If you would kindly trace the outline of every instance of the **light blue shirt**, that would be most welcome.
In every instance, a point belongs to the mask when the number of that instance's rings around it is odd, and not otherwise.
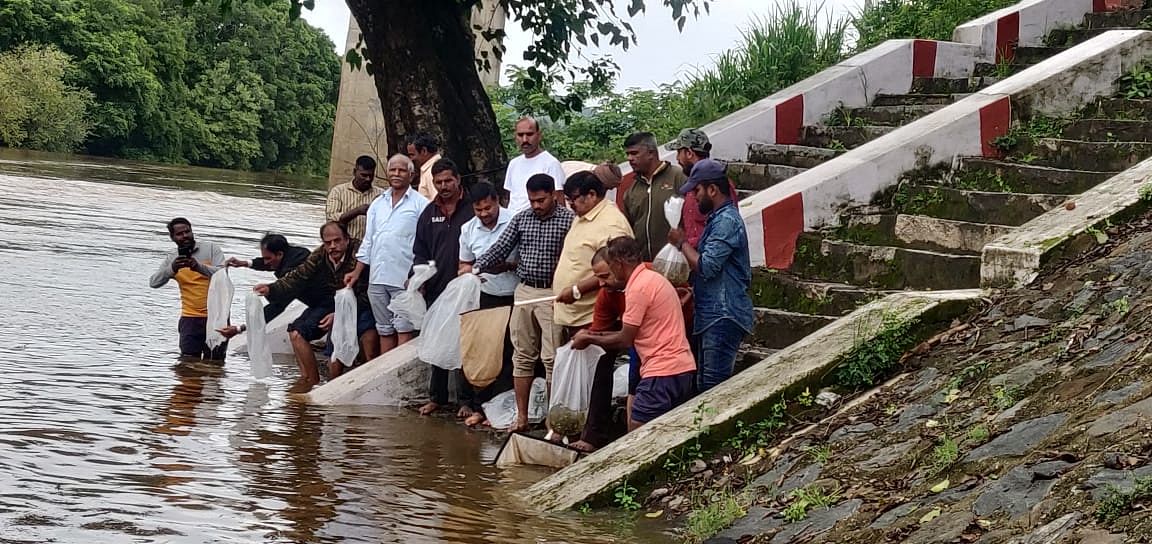
[[[515,215],[505,208],[501,208],[494,228],[489,229],[484,226],[478,217],[473,218],[461,227],[460,243],[460,262],[475,262],[478,256],[482,255],[495,243]],[[495,296],[512,296],[519,282],[514,270],[510,270],[499,274],[492,274],[482,273],[481,277],[484,281],[481,285],[482,292]],[[508,258],[508,262],[515,262],[517,258],[515,251]]]
[[[390,188],[373,201],[368,209],[365,236],[355,258],[370,267],[369,283],[373,285],[384,285],[401,288],[407,280],[413,261],[413,246],[416,230],[417,220],[430,201],[410,187],[394,206],[393,192]]]

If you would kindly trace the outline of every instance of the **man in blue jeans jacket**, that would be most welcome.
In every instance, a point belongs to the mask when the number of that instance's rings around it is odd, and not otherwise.
[[[712,159],[705,159],[696,163],[687,181],[680,189],[681,194],[694,193],[700,213],[707,215],[704,231],[696,247],[686,244],[683,229],[673,229],[668,236],[668,241],[683,252],[693,272],[693,293],[695,301],[693,336],[698,368],[698,391],[702,393],[731,376],[738,351],[744,337],[751,332],[754,318],[752,301],[748,293],[751,278],[749,250],[746,228],[731,195],[724,164]]]

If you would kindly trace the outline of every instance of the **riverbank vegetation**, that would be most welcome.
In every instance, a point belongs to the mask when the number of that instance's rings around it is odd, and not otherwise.
[[[889,39],[908,38],[949,39],[955,26],[1015,2],[1012,0],[871,0],[855,13],[837,16],[822,4],[813,4],[790,0],[776,5],[766,15],[749,20],[736,47],[713,58],[714,66],[689,68],[680,79],[653,90],[628,89],[614,92],[609,85],[577,84],[559,93],[542,92],[522,68],[510,66],[510,85],[489,91],[501,127],[511,126],[518,115],[529,114],[544,118],[546,144],[557,156],[594,162],[623,159],[622,139],[628,134],[640,130],[653,132],[661,142],[670,140],[684,127],[699,127],[749,105],[845,59]],[[594,104],[578,113],[549,116],[550,106],[560,97],[578,96],[583,104]],[[509,133],[503,141],[510,157],[517,153]]]
[[[0,80],[6,96],[0,97],[0,139],[3,145],[36,149],[77,151],[97,155],[216,167],[321,174],[327,172],[340,69],[332,42],[319,30],[300,20],[289,20],[288,0],[237,3],[226,15],[213,3],[190,3],[179,0],[10,0],[0,3],[0,53],[11,59],[36,53],[52,60],[28,65],[22,93],[6,93],[10,87]],[[64,109],[69,115],[38,116],[35,127],[10,122],[6,116],[21,111],[12,96],[72,97],[50,104]],[[18,138],[9,133],[29,130],[39,136]]]
[[[86,114],[93,104],[92,92],[71,86],[65,82],[65,73],[75,68],[71,58],[53,46],[25,46],[0,53],[0,124],[0,145],[11,147],[24,147],[52,151],[69,151],[81,144],[88,136],[91,126]]]

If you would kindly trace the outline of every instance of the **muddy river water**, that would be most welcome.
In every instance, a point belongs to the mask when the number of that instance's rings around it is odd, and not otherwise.
[[[220,242],[230,256],[255,257],[258,239],[267,231],[284,233],[292,243],[314,246],[322,216],[322,183],[199,169],[177,168],[66,156],[0,153],[0,543],[403,542],[663,542],[672,540],[665,528],[614,512],[541,517],[516,504],[514,493],[544,475],[532,469],[499,470],[489,465],[501,445],[500,437],[468,430],[448,420],[422,418],[409,411],[383,408],[320,409],[288,403],[285,394],[298,373],[291,359],[278,361],[274,379],[253,382],[244,356],[232,355],[223,369],[176,364],[177,288],[149,289],[148,278],[171,246],[163,224],[174,215],[190,218],[198,239]],[[271,275],[241,269],[232,273],[238,294],[232,315],[243,315],[241,293]]]

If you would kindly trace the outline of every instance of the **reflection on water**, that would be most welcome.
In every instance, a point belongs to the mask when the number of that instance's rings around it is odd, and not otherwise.
[[[309,183],[250,175],[41,155],[29,156],[0,151],[0,292],[4,292],[0,321],[0,542],[176,542],[657,542],[670,540],[660,527],[607,516],[534,516],[515,504],[511,495],[542,475],[533,469],[506,471],[488,466],[501,444],[489,434],[469,431],[452,422],[380,408],[325,410],[288,403],[284,395],[297,373],[292,360],[278,360],[276,375],[265,383],[253,382],[243,357],[233,356],[223,368],[199,363],[175,363],[178,295],[175,285],[152,291],[146,281],[170,246],[163,223],[176,214],[190,218],[198,238],[221,243],[229,255],[254,256],[258,239],[267,231],[284,233],[291,242],[313,246],[322,217],[320,188]],[[266,277],[248,270],[231,271],[238,294]],[[232,315],[244,315],[239,295]]]

